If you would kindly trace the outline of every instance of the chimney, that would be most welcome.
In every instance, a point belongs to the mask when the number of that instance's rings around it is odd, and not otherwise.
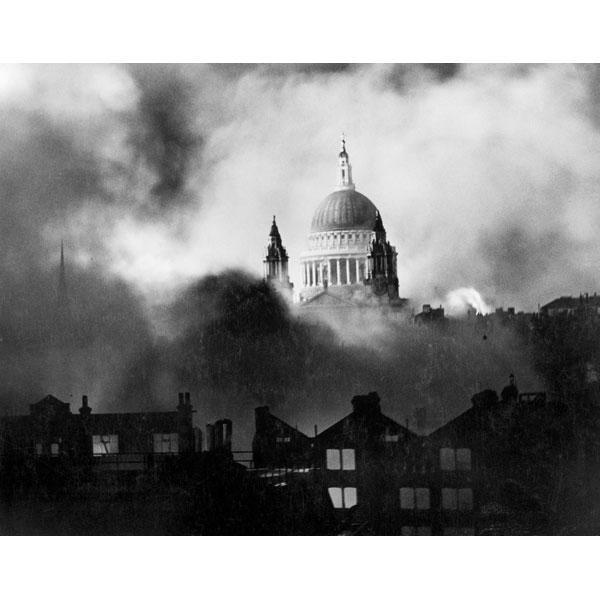
[[[255,408],[255,429],[256,433],[264,433],[267,429],[267,425],[270,414],[269,406],[264,406]]]
[[[179,393],[178,396],[178,408],[179,408],[183,407],[184,403],[184,393]]]
[[[363,396],[355,396],[352,400],[353,414],[372,415],[381,414],[380,403],[380,398],[376,392],[371,392],[367,395]]]
[[[206,447],[207,451],[213,451],[215,446],[214,433],[214,426],[211,424],[207,424],[206,427]]]
[[[188,393],[187,391],[185,394],[185,405],[189,407],[190,405],[191,407],[190,395],[189,391]]]
[[[214,428],[214,441],[215,449],[221,449],[223,446],[224,421],[220,420],[215,423]]]
[[[88,396],[83,394],[82,399],[82,405],[79,410],[79,412],[82,416],[86,416],[90,414],[92,410],[88,405]]]
[[[223,422],[225,433],[223,443],[224,446],[230,453],[232,445],[232,421],[229,419],[225,419]]]

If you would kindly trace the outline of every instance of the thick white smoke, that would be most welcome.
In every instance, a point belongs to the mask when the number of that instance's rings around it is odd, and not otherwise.
[[[81,264],[93,263],[137,286],[151,302],[162,301],[191,279],[229,267],[243,267],[259,275],[271,216],[275,214],[291,259],[291,276],[300,285],[299,261],[316,205],[334,186],[339,134],[344,129],[358,190],[370,197],[381,211],[389,238],[399,249],[400,294],[420,305],[462,287],[475,287],[490,304],[532,309],[555,296],[599,288],[600,247],[596,243],[600,212],[596,198],[600,175],[600,145],[597,70],[586,66],[464,66],[442,78],[420,66],[365,65],[342,70],[274,67],[241,68],[167,65],[142,67],[89,65],[81,66],[5,66],[0,73],[0,105],[6,116],[1,159],[4,173],[17,172],[1,189],[8,203],[29,205],[35,197],[42,209],[29,213],[28,226],[47,248],[37,259],[50,268],[51,252],[64,236]],[[56,144],[40,144],[40,130],[57,138],[72,154],[56,152]],[[64,214],[54,215],[47,202],[64,207]]]
[[[448,314],[453,315],[464,315],[469,311],[473,311],[477,314],[485,315],[492,312],[493,308],[486,303],[478,291],[471,287],[464,287],[450,291],[446,297],[446,305],[448,309]]]

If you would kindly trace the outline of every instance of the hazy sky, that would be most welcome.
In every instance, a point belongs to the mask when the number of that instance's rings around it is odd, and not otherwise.
[[[55,268],[61,237],[70,258],[82,267],[92,265],[135,286],[151,302],[169,299],[175,290],[199,276],[233,266],[261,275],[263,253],[273,213],[289,253],[292,280],[300,288],[299,260],[316,206],[334,187],[340,131],[345,131],[356,187],[380,208],[389,237],[398,250],[400,295],[420,301],[444,301],[449,290],[473,286],[490,305],[533,309],[559,295],[599,289],[597,232],[600,222],[597,194],[600,172],[598,70],[593,66],[312,65],[161,65],[151,66],[103,65],[0,66],[0,192],[2,196],[0,230],[3,270]]]

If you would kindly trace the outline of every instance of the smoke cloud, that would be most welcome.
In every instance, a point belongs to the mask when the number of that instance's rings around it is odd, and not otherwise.
[[[57,392],[68,397],[96,393],[99,406],[171,406],[169,396],[188,383],[177,367],[159,368],[172,354],[185,364],[185,347],[198,348],[185,336],[192,325],[174,316],[194,286],[234,284],[221,272],[235,268],[244,287],[261,274],[263,252],[272,214],[276,214],[297,289],[300,285],[299,253],[303,251],[314,208],[333,189],[340,131],[345,131],[357,189],[369,197],[381,211],[390,241],[397,247],[401,295],[420,303],[449,303],[469,288],[488,309],[502,305],[531,310],[556,296],[599,288],[597,231],[600,219],[597,197],[600,152],[598,70],[593,66],[545,65],[521,66],[467,65],[59,65],[5,65],[0,68],[0,266],[2,286],[0,325],[2,338],[31,346],[51,337],[60,241],[65,239],[69,291],[80,329],[66,346],[73,347],[69,371],[78,374],[68,385],[57,382],[50,352],[27,350],[18,366],[4,349],[5,379],[3,397]],[[365,374],[357,393],[385,387],[386,377],[349,357],[337,373],[341,379],[348,368]],[[197,315],[197,323],[219,322],[221,309],[207,301]],[[357,348],[351,339],[339,339],[320,357],[336,365],[339,348]],[[285,402],[304,402],[307,396],[296,390]],[[301,334],[319,340],[330,335],[317,330]],[[318,378],[312,392],[332,387]],[[196,390],[209,392],[210,383],[197,381]],[[281,316],[284,330],[295,318]],[[301,389],[300,379],[282,389]],[[297,365],[299,345],[289,354]],[[384,350],[369,349],[385,362]],[[410,350],[392,346],[398,356]],[[346,404],[351,386],[343,387]]]

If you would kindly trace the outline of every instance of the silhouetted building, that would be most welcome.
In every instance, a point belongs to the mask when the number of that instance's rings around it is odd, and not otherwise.
[[[86,395],[76,415],[71,412],[70,405],[50,395],[30,406],[30,415],[5,417],[0,420],[2,475],[4,485],[21,486],[43,484],[52,487],[59,487],[66,478],[82,480],[103,472],[126,474],[161,468],[165,463],[173,467],[173,459],[188,456],[201,451],[201,435],[192,422],[193,410],[189,393],[180,393],[177,410],[168,412],[116,413],[93,414]]]
[[[600,297],[595,293],[591,296],[587,294],[582,294],[578,297],[565,296],[557,298],[540,308],[540,313],[552,317],[560,315],[589,314],[600,314]]]
[[[424,304],[422,308],[422,312],[415,315],[414,318],[414,323],[419,325],[431,323],[440,324],[445,324],[447,321],[444,308],[441,306],[438,308],[432,308],[430,304]]]

